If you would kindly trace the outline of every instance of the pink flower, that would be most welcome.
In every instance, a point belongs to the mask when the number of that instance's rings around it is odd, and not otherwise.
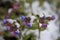
[[[25,21],[24,20],[23,25],[27,26],[25,25],[27,25]]]
[[[9,27],[8,25],[7,30],[10,31],[10,26]]]
[[[14,6],[13,4],[13,9],[16,10],[18,9],[18,5],[16,3]]]

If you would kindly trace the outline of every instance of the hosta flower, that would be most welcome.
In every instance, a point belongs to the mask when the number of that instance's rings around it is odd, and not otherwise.
[[[42,24],[41,26],[42,28],[46,28],[47,26],[47,24]]]
[[[51,20],[54,20],[55,18],[54,14],[51,18]]]

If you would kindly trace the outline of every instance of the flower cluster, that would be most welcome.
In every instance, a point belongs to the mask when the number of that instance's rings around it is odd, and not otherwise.
[[[29,28],[33,27],[32,26],[30,22],[31,18],[30,20],[30,17],[21,17],[21,18],[23,22],[23,25],[28,27]],[[24,20],[25,21],[23,21],[23,20]]]
[[[55,16],[48,17],[42,16],[44,17],[40,17],[39,21],[42,25],[41,26],[42,28],[46,28],[49,21],[56,19],[55,18]]]

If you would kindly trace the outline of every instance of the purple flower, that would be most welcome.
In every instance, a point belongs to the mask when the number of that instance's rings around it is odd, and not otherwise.
[[[31,28],[33,26],[29,23],[27,24],[28,28]]]
[[[43,15],[42,20],[45,20],[47,18],[44,16]]]
[[[20,17],[23,22],[25,20],[25,16],[22,16]]]
[[[8,25],[7,30],[10,31],[10,26],[9,27]]]
[[[47,27],[47,24],[41,24],[43,25],[40,27],[45,28]]]
[[[15,31],[14,33],[15,37],[17,35],[19,35],[18,31]]]
[[[23,25],[26,26],[27,25],[25,21],[23,21]]]
[[[11,18],[9,16],[5,16],[5,19]]]
[[[8,23],[7,22],[6,18],[5,20],[4,18],[4,24]]]
[[[54,14],[51,18],[51,20],[54,20],[55,18]]]

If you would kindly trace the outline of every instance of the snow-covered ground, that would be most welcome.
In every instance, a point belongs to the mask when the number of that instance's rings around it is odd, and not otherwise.
[[[6,28],[3,26],[2,25],[3,23],[1,19],[0,21],[0,31],[4,31]],[[0,36],[0,40],[4,40],[2,36]]]

